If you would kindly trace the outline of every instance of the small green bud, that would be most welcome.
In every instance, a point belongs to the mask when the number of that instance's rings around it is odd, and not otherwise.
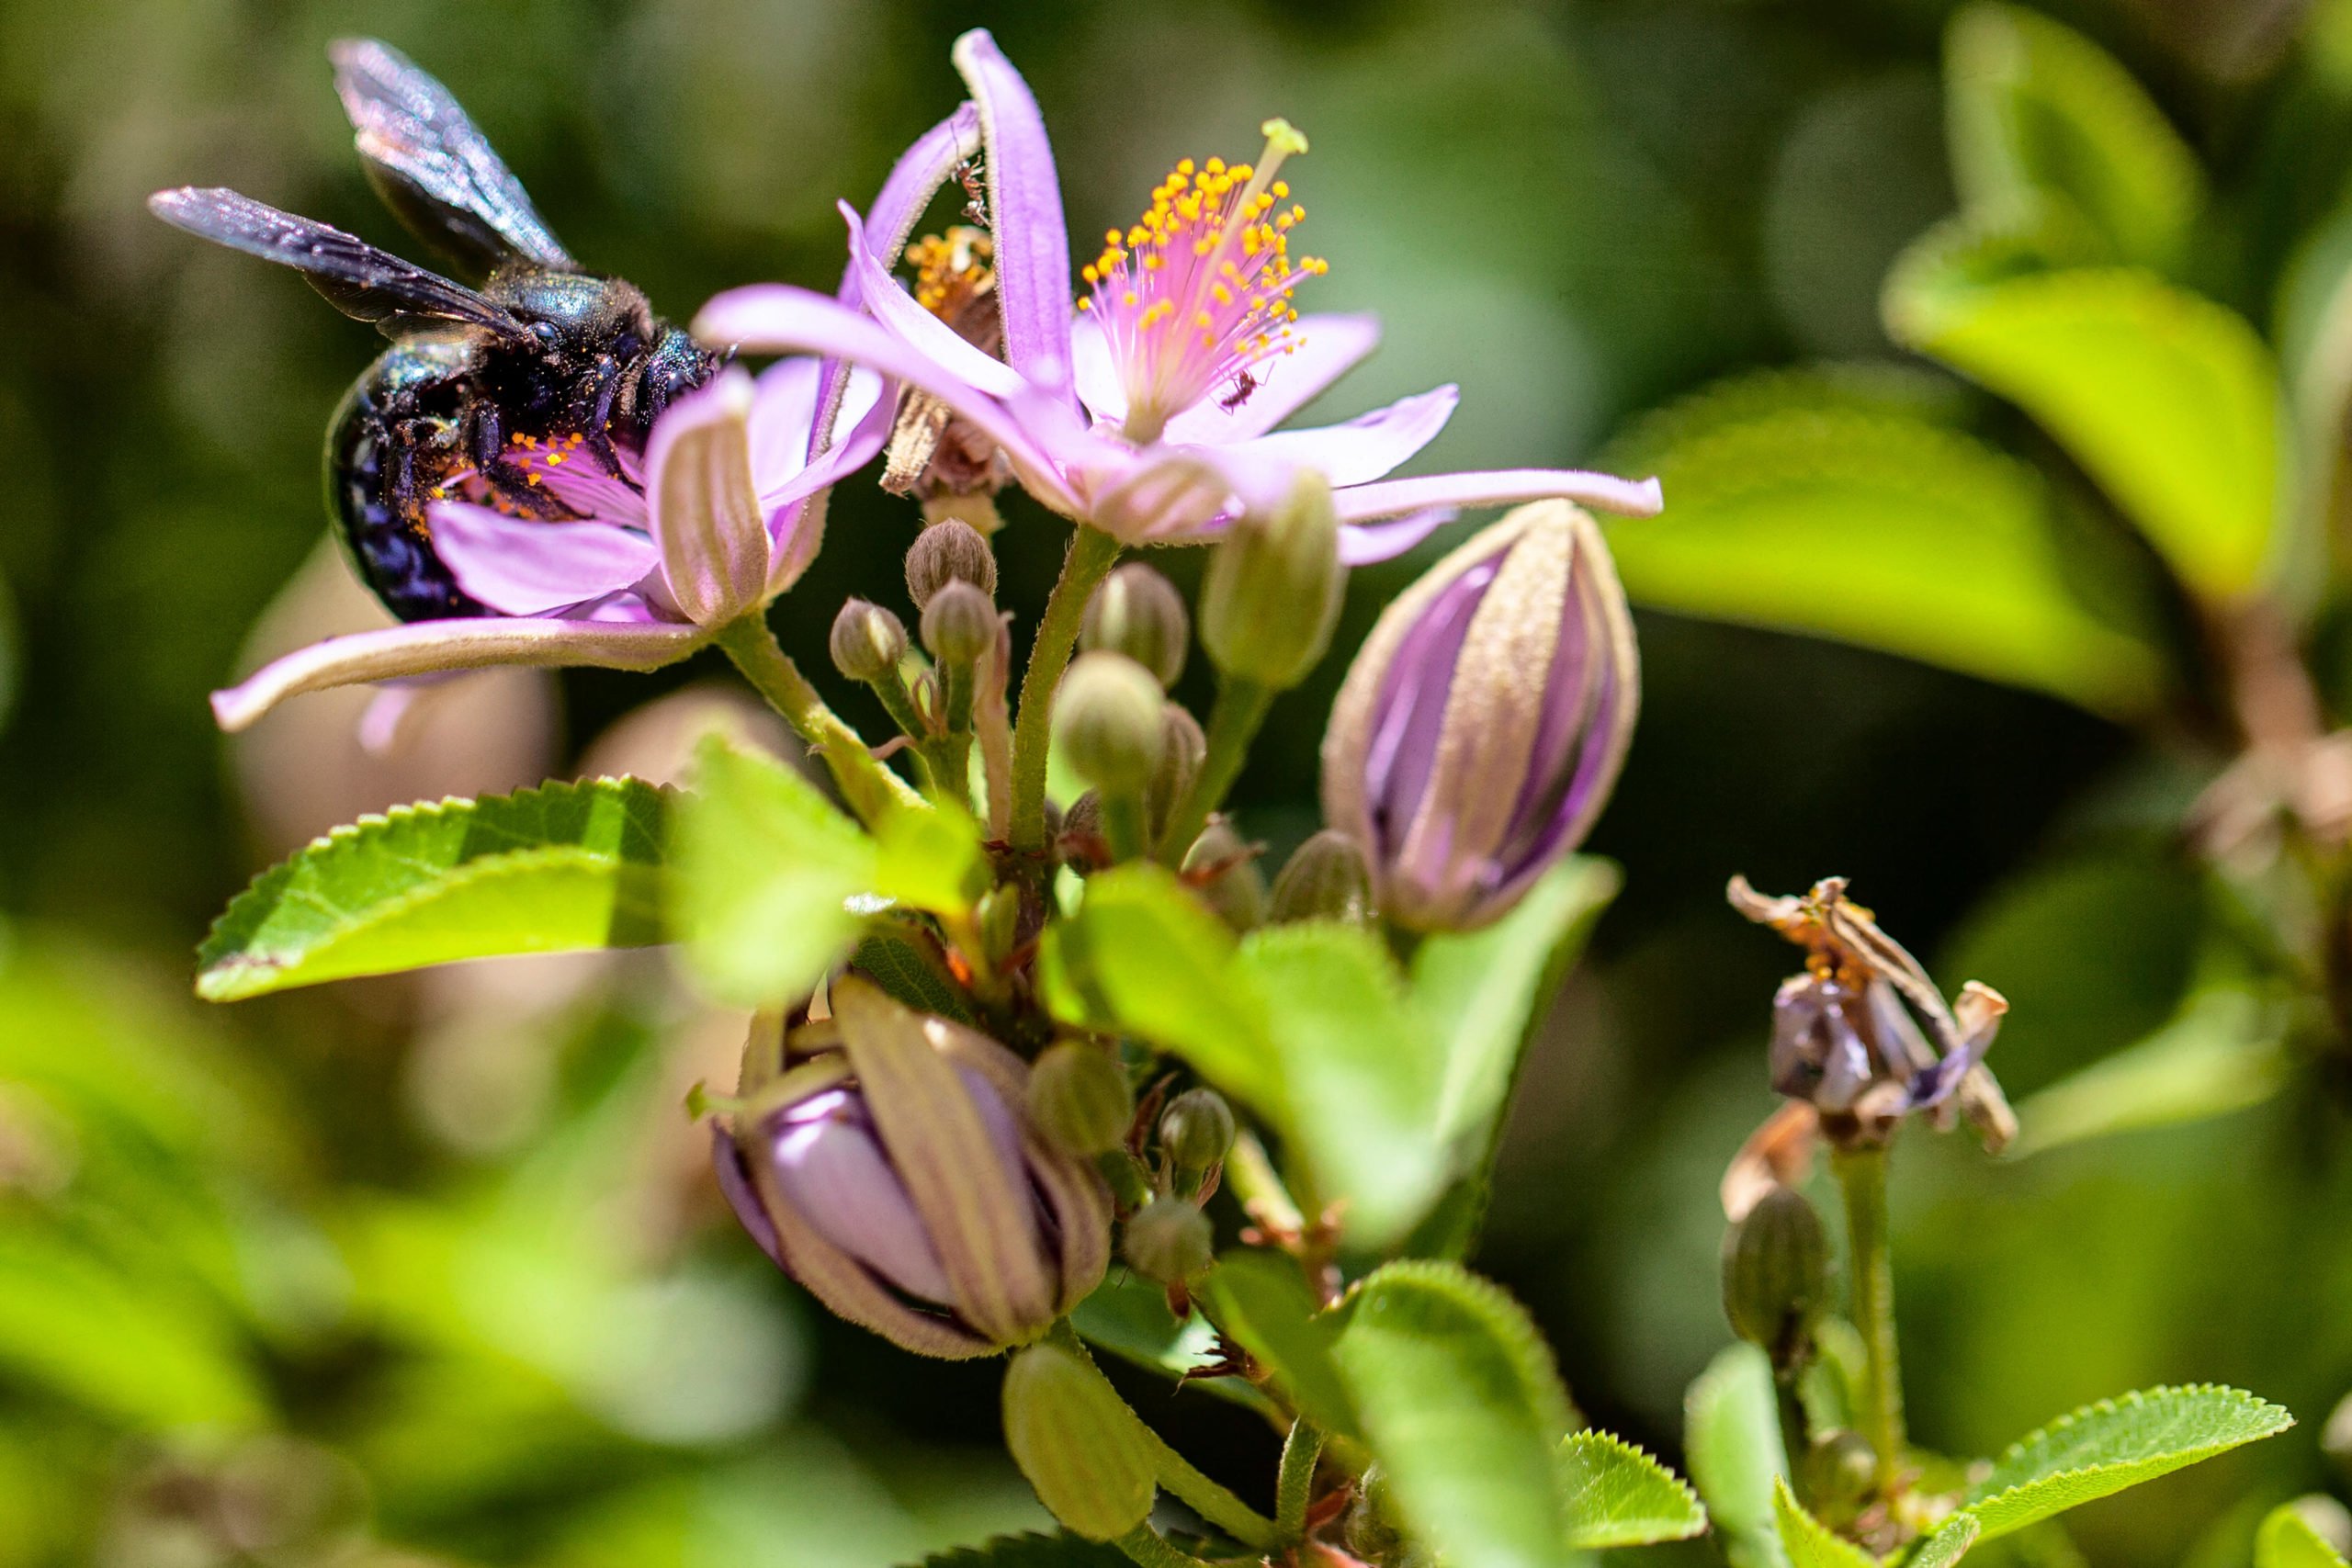
[[[1102,649],[1126,654],[1151,671],[1164,688],[1173,686],[1182,671],[1189,649],[1190,621],[1181,594],[1164,576],[1148,565],[1132,561],[1114,570],[1098,588],[1088,604],[1081,636],[1081,646],[1088,650]]]
[[[981,934],[984,950],[991,963],[1000,962],[1009,954],[1017,943],[1021,897],[1017,886],[1004,885],[992,889],[982,897],[976,907],[976,917]]]
[[[1186,852],[1182,868],[1189,878],[1206,878],[1195,884],[1205,901],[1235,931],[1245,932],[1264,922],[1268,902],[1267,888],[1251,847],[1230,827],[1220,820],[1206,827]]]
[[[882,679],[897,669],[908,648],[904,625],[890,612],[864,599],[853,598],[843,603],[830,633],[830,653],[836,670],[849,680],[866,684]]]
[[[1054,836],[1069,850],[1084,852],[1102,837],[1102,801],[1098,791],[1089,790],[1078,797],[1061,816]]]
[[[1369,927],[1376,918],[1366,859],[1352,839],[1340,830],[1325,829],[1306,840],[1284,865],[1273,885],[1269,919],[1278,924],[1314,919],[1329,919]]]
[[[1148,784],[1165,752],[1162,714],[1167,702],[1158,683],[1145,668],[1124,655],[1103,651],[1084,652],[1069,667],[1055,700],[1053,718],[1056,738],[1078,777],[1107,794],[1139,796]]]
[[[1031,1118],[1044,1136],[1069,1154],[1092,1156],[1119,1147],[1134,1122],[1135,1102],[1126,1073],[1108,1051],[1082,1041],[1065,1041],[1048,1047],[1032,1065],[1027,1099]]]
[[[1825,1432],[1815,1438],[1801,1462],[1801,1480],[1817,1512],[1848,1515],[1873,1491],[1878,1461],[1872,1445],[1858,1432],[1841,1428]]]
[[[967,523],[953,518],[924,527],[908,551],[905,563],[906,582],[910,598],[919,611],[927,609],[935,594],[948,582],[958,581],[971,585],[992,601],[998,583],[998,565],[986,537]]]
[[[989,595],[969,583],[956,579],[942,585],[922,610],[919,625],[923,646],[942,666],[967,666],[977,661],[996,641],[999,624],[998,613]]]
[[[1246,513],[1235,519],[1212,553],[1202,594],[1200,628],[1203,644],[1221,672],[1279,691],[1290,688],[1305,677],[1327,649],[1339,611],[1345,572],[1339,557],[1339,523],[1327,480],[1310,471],[1301,475],[1289,498],[1271,513]]]
[[[1236,1121],[1228,1102],[1214,1089],[1195,1088],[1175,1097],[1163,1111],[1159,1129],[1161,1146],[1177,1170],[1199,1174],[1222,1162],[1238,1136]]]
[[[1155,1451],[1142,1423],[1101,1374],[1080,1355],[1055,1344],[1039,1344],[1019,1352],[1008,1366],[1002,1386],[1002,1411],[1008,1449],[1046,1510],[1071,1532],[1098,1542],[1114,1540],[1141,1524],[1150,1512],[1155,1494]]]
[[[1161,761],[1146,791],[1145,804],[1148,825],[1156,841],[1165,828],[1169,815],[1192,786],[1206,756],[1206,740],[1201,726],[1189,711],[1170,701],[1162,712],[1163,743]]]
[[[1176,1197],[1158,1197],[1127,1219],[1121,1255],[1138,1274],[1165,1285],[1182,1284],[1205,1272],[1214,1261],[1213,1234],[1209,1221],[1191,1201]]]
[[[1792,1189],[1775,1185],[1744,1217],[1726,1231],[1722,1256],[1724,1306],[1735,1334],[1767,1349],[1783,1368],[1792,1364],[1804,1348],[1809,1328],[1827,1296],[1827,1245],[1824,1227],[1809,1201]]]

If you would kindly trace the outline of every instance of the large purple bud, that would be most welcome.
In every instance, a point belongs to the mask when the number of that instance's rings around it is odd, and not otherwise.
[[[830,995],[841,1046],[797,1060],[743,1094],[752,1106],[717,1135],[718,1179],[741,1222],[770,1257],[832,1310],[914,1352],[955,1359],[980,1356],[1035,1339],[1099,1284],[1107,1266],[1111,1213],[1108,1193],[1092,1168],[1056,1149],[1026,1120],[1027,1065],[997,1043],[967,1028],[904,1008],[862,979],[844,976]]]
[[[1606,547],[1589,515],[1563,500],[1521,506],[1451,554],[1387,606],[1353,662],[1334,708],[1323,750],[1323,798],[1328,821],[1364,848],[1377,897],[1388,918],[1415,930],[1463,930],[1487,924],[1511,908],[1544,870],[1579,845],[1607,800],[1629,743],[1638,704],[1638,662],[1629,611]]]

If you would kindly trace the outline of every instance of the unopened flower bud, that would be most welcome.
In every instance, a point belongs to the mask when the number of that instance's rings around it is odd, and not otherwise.
[[[1002,1407],[1007,1448],[1047,1511],[1065,1528],[1091,1540],[1110,1541],[1140,1525],[1150,1512],[1156,1489],[1156,1455],[1146,1427],[1099,1371],[1080,1355],[1053,1343],[1029,1347],[1012,1359],[1002,1382]]]
[[[1328,828],[1308,838],[1283,866],[1272,887],[1269,919],[1277,924],[1320,919],[1335,920],[1363,926],[1371,924],[1375,917],[1368,869],[1362,851],[1347,834]]]
[[[1173,687],[1186,662],[1190,635],[1189,616],[1180,592],[1162,574],[1147,565],[1132,561],[1114,570],[1095,592],[1087,607],[1081,636],[1081,647],[1126,654],[1152,672],[1163,687]]]
[[[919,1353],[956,1359],[1035,1340],[1100,1283],[1108,1261],[1109,1195],[1091,1166],[1052,1146],[1025,1119],[1029,1069],[1017,1056],[976,1031],[902,1007],[860,976],[845,976],[830,990],[842,1066],[812,1075],[808,1089],[718,1134],[715,1154],[719,1183],[742,1224],[770,1256],[834,1312]],[[767,1095],[792,1080],[789,1071],[763,1087]]]
[[[1235,931],[1245,932],[1264,922],[1268,892],[1252,847],[1230,827],[1220,820],[1206,827],[1185,853],[1181,868],[1210,907]]]
[[[1722,1253],[1722,1281],[1724,1313],[1736,1335],[1766,1349],[1783,1367],[1792,1364],[1803,1348],[1811,1324],[1826,1303],[1827,1292],[1827,1244],[1823,1225],[1810,1202],[1793,1189],[1775,1185],[1741,1220],[1727,1228]]]
[[[1638,698],[1637,661],[1629,611],[1599,530],[1582,511],[1558,500],[1520,507],[1447,557],[1387,607],[1355,659],[1334,707],[1322,751],[1325,818],[1363,847],[1379,904],[1392,919],[1414,930],[1463,930],[1488,924],[1513,907],[1547,868],[1579,844],[1608,798],[1629,743]]]
[[[1147,822],[1155,840],[1163,832],[1170,813],[1191,788],[1207,754],[1205,737],[1197,720],[1183,707],[1170,701],[1162,711],[1163,744],[1161,759],[1148,787],[1145,801]]]
[[[1164,755],[1163,712],[1166,698],[1151,674],[1130,658],[1105,650],[1084,653],[1071,663],[1056,695],[1053,717],[1056,739],[1074,772],[1087,783],[1109,794],[1140,796]]]
[[[1117,1148],[1125,1138],[1135,1118],[1135,1101],[1126,1073],[1108,1049],[1073,1039],[1048,1047],[1032,1065],[1028,1093],[1030,1117],[1042,1133],[1059,1148],[1072,1156],[1091,1156]]]
[[[1869,1440],[1855,1431],[1841,1428],[1824,1433],[1815,1439],[1801,1461],[1803,1481],[1809,1500],[1816,1500],[1815,1510],[1827,1515],[1851,1510],[1869,1496],[1876,1482],[1877,1456]]]
[[[1204,646],[1221,673],[1280,691],[1295,685],[1309,672],[1327,649],[1338,615],[1345,573],[1339,555],[1339,524],[1328,483],[1318,473],[1303,473],[1284,503],[1268,513],[1246,513],[1233,521],[1212,552],[1202,593],[1200,631]]]
[[[865,684],[882,679],[897,669],[906,651],[907,638],[903,624],[889,611],[863,599],[852,598],[845,602],[833,623],[830,637],[830,653],[835,668],[847,679]]]
[[[1163,1111],[1159,1128],[1161,1147],[1179,1172],[1201,1173],[1223,1162],[1237,1138],[1237,1122],[1228,1102],[1214,1089],[1196,1088],[1176,1096]]]
[[[910,597],[919,611],[927,609],[935,594],[947,583],[959,581],[973,586],[992,602],[998,583],[998,565],[987,539],[978,529],[958,519],[951,518],[923,528],[909,550],[905,561],[905,576]]]
[[[1121,1254],[1129,1266],[1145,1278],[1168,1285],[1182,1284],[1204,1273],[1214,1261],[1213,1232],[1208,1219],[1190,1201],[1177,1197],[1155,1198],[1126,1221]]]
[[[1098,846],[1103,833],[1102,802],[1099,793],[1090,789],[1079,796],[1061,816],[1055,835],[1068,854],[1084,859]]]
[[[942,666],[969,666],[995,645],[1000,622],[998,613],[990,597],[973,584],[957,580],[942,584],[922,610],[919,630],[924,647]]]

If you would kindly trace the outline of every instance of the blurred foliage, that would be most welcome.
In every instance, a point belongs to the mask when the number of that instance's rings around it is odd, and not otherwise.
[[[996,1369],[922,1365],[808,1307],[718,1215],[684,1092],[730,1073],[741,1021],[695,1004],[656,954],[532,958],[207,1011],[187,996],[204,921],[257,866],[365,809],[621,767],[662,778],[692,671],[453,685],[389,761],[362,757],[330,697],[227,752],[203,706],[262,616],[352,615],[299,571],[319,540],[318,433],[376,342],[288,277],[173,235],[139,209],[151,187],[219,182],[388,242],[325,79],[328,38],[379,32],[450,82],[578,254],[639,282],[673,314],[746,280],[829,281],[842,252],[832,197],[862,195],[951,97],[950,38],[991,24],[1054,118],[1076,227],[1125,220],[1175,157],[1247,149],[1269,112],[1313,133],[1295,179],[1331,274],[1315,305],[1380,312],[1387,346],[1333,397],[1341,412],[1456,378],[1464,411],[1425,460],[1439,468],[1654,454],[1682,512],[1615,532],[1636,597],[1781,631],[1646,615],[1644,729],[1594,847],[1629,877],[1526,1069],[1480,1262],[1528,1303],[1587,1415],[1687,1466],[1681,1391],[1718,1349],[1716,1178],[1765,1109],[1760,1034],[1782,954],[1721,908],[1727,873],[1784,886],[1838,871],[1907,938],[2017,1004],[1995,1062],[2024,1099],[2137,1043],[2169,1074],[2239,1087],[2278,1004],[2231,951],[2227,901],[2170,830],[2208,772],[2188,621],[2172,582],[2316,581],[2317,534],[2269,553],[2278,473],[2296,472],[2312,516],[2340,505],[2352,220],[2352,5],[2247,0],[2073,0],[2043,8],[2115,54],[2116,68],[2021,13],[1984,11],[1945,53],[1942,0],[1396,0],[949,7],[889,0],[418,0],[379,6],[6,2],[0,12],[0,1563],[854,1564],[890,1562],[1044,1520],[996,1440]],[[2257,1388],[2307,1417],[2298,1433],[2069,1519],[2091,1562],[2248,1561],[2268,1506],[2333,1484],[2315,1431],[2352,1380],[2352,1147],[2340,1062],[2230,1119],[2159,1123],[2003,1167],[1921,1139],[1894,1183],[1913,1428],[1947,1452],[1989,1452],[2054,1411],[2122,1388],[2206,1377]],[[778,625],[812,668],[840,595],[893,584],[908,516],[855,486]],[[1311,828],[1316,734],[1343,660],[1282,703],[1239,805],[1279,853]],[[1123,1371],[1120,1386],[1176,1443],[1240,1484],[1272,1472],[1272,1437],[1247,1409]],[[1956,205],[1974,215],[1906,264],[1896,328],[2015,405],[1899,358],[1878,311],[1888,267]],[[1060,526],[1012,504],[1004,602],[1035,605],[1061,553]],[[2095,263],[2107,325],[2063,344],[2041,319],[2050,262]],[[1411,560],[1360,573],[1336,646],[1351,649]],[[2041,396],[2057,360],[2110,366],[2093,407]],[[2186,381],[2204,418],[2153,427],[2165,380]],[[1753,1532],[1772,1531],[1770,1477],[1754,1476]],[[1736,1361],[1708,1385],[1740,1421]],[[1838,457],[1837,494],[1792,502]],[[1854,547],[1900,524],[1907,556]]]

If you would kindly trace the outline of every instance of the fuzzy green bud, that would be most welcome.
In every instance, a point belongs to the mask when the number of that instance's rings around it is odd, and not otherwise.
[[[1081,633],[1081,648],[1124,653],[1150,671],[1164,687],[1173,687],[1184,666],[1189,648],[1190,620],[1181,594],[1164,576],[1148,565],[1132,561],[1114,570],[1097,589],[1088,604]]]
[[[1245,932],[1264,922],[1268,902],[1266,884],[1252,846],[1225,822],[1217,821],[1205,828],[1186,852],[1181,868],[1212,908],[1235,931]]]
[[[1108,795],[1138,797],[1147,788],[1164,754],[1163,711],[1167,703],[1156,679],[1133,659],[1105,650],[1082,653],[1068,669],[1055,700],[1053,721],[1056,739],[1078,777]]]
[[[1214,1261],[1213,1232],[1208,1219],[1191,1201],[1176,1197],[1159,1197],[1127,1219],[1121,1251],[1128,1265],[1143,1277],[1168,1285],[1182,1284],[1205,1272]]]
[[[847,679],[865,684],[881,680],[896,670],[907,649],[905,626],[889,611],[863,599],[852,598],[843,603],[830,633],[830,654],[836,670]]]
[[[1148,787],[1145,800],[1148,826],[1156,840],[1164,829],[1170,814],[1192,786],[1206,756],[1206,738],[1197,720],[1184,708],[1170,701],[1162,712],[1163,743],[1161,761]]]
[[[924,607],[918,625],[923,646],[942,666],[969,666],[996,643],[999,623],[998,612],[989,595],[974,585],[957,579],[942,584]]]
[[[949,582],[963,582],[972,586],[992,601],[998,584],[998,565],[987,539],[978,530],[959,519],[951,518],[924,528],[909,549],[904,566],[909,594],[918,610],[926,610],[938,592]]]
[[[1212,553],[1202,594],[1200,628],[1203,644],[1221,673],[1276,690],[1289,689],[1308,673],[1328,648],[1340,608],[1344,572],[1339,555],[1340,527],[1327,480],[1312,472],[1302,474],[1287,500],[1268,513],[1247,513],[1234,520]]]
[[[1135,1101],[1125,1071],[1106,1049],[1076,1040],[1058,1043],[1041,1054],[1032,1066],[1028,1089],[1028,1107],[1032,1120],[1044,1134],[1066,1153],[1090,1157],[1119,1147],[1134,1122]]]
[[[1324,919],[1369,927],[1376,917],[1366,859],[1353,840],[1340,830],[1326,829],[1307,839],[1284,864],[1272,887],[1269,918],[1275,924]]]
[[[1163,1111],[1159,1128],[1161,1147],[1178,1171],[1201,1173],[1222,1162],[1237,1139],[1237,1122],[1228,1102],[1214,1089],[1195,1088],[1175,1097]]]
[[[1812,1322],[1826,1303],[1827,1292],[1827,1245],[1825,1230],[1810,1201],[1793,1189],[1776,1185],[1726,1232],[1721,1258],[1724,1313],[1735,1334],[1768,1350],[1781,1367],[1792,1365],[1803,1351]]]
[[[1001,1388],[1006,1446],[1047,1511],[1071,1532],[1097,1542],[1114,1540],[1141,1524],[1150,1512],[1155,1494],[1157,1457],[1145,1427],[1100,1372],[1080,1355],[1055,1344],[1040,1344],[1019,1352],[1008,1366]]]

